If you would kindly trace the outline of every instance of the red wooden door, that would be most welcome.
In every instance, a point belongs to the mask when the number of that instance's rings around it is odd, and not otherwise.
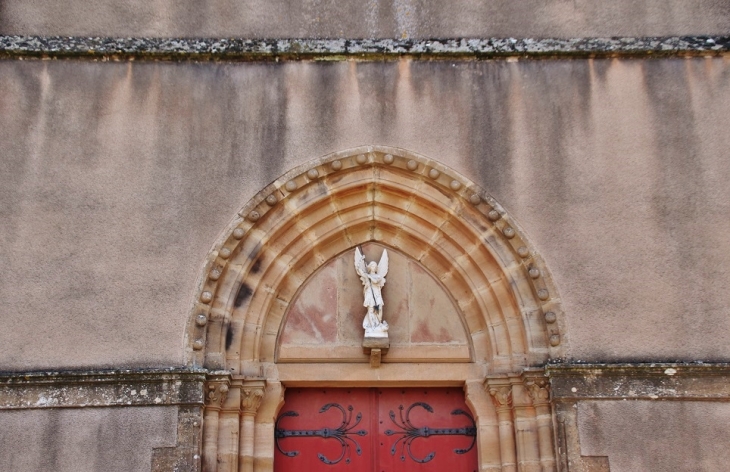
[[[463,392],[457,388],[433,388],[335,389],[321,388],[317,389],[287,389],[285,403],[276,424],[275,433],[276,450],[274,463],[276,472],[330,471],[334,472],[449,471],[477,471],[476,430],[473,418],[465,404]]]

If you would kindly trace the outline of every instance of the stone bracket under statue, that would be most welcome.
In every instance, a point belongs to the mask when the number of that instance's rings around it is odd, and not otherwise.
[[[354,263],[355,269],[363,285],[363,307],[367,309],[363,322],[364,335],[363,344],[364,353],[369,355],[371,367],[379,367],[382,355],[386,354],[390,346],[388,331],[389,327],[387,321],[383,320],[384,299],[381,292],[386,282],[385,277],[388,271],[388,251],[384,249],[379,262],[371,261],[366,264],[364,255],[358,246],[355,250]]]

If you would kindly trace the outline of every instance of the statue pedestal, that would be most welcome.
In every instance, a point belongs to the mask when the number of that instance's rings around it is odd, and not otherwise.
[[[381,362],[381,357],[387,353],[390,345],[389,339],[386,332],[384,336],[373,337],[371,336],[365,336],[363,340],[363,352],[370,356],[370,361],[371,367],[379,367]]]

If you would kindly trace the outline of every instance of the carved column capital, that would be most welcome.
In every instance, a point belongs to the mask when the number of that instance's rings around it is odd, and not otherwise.
[[[225,402],[229,391],[229,380],[216,380],[214,381],[207,381],[205,388],[205,407],[219,410]]]
[[[488,390],[492,398],[493,403],[497,409],[507,409],[511,408],[512,404],[512,390],[511,386],[507,385],[508,386],[489,386]]]
[[[265,382],[261,381],[251,381],[249,382],[244,382],[241,388],[241,393],[240,397],[241,401],[241,414],[245,416],[255,416],[263,398],[264,394]]]
[[[548,379],[542,378],[527,378],[525,381],[525,385],[532,400],[534,406],[539,406],[549,403],[550,396]]]

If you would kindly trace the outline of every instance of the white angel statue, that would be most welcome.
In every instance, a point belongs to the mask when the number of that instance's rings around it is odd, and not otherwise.
[[[363,285],[363,291],[364,299],[363,306],[367,308],[367,313],[363,322],[366,337],[387,337],[388,323],[382,320],[383,314],[383,305],[382,290],[386,281],[385,277],[388,271],[388,257],[387,250],[384,249],[379,263],[372,261],[366,265],[364,256],[358,246],[355,252],[354,264],[356,271],[360,278]]]

